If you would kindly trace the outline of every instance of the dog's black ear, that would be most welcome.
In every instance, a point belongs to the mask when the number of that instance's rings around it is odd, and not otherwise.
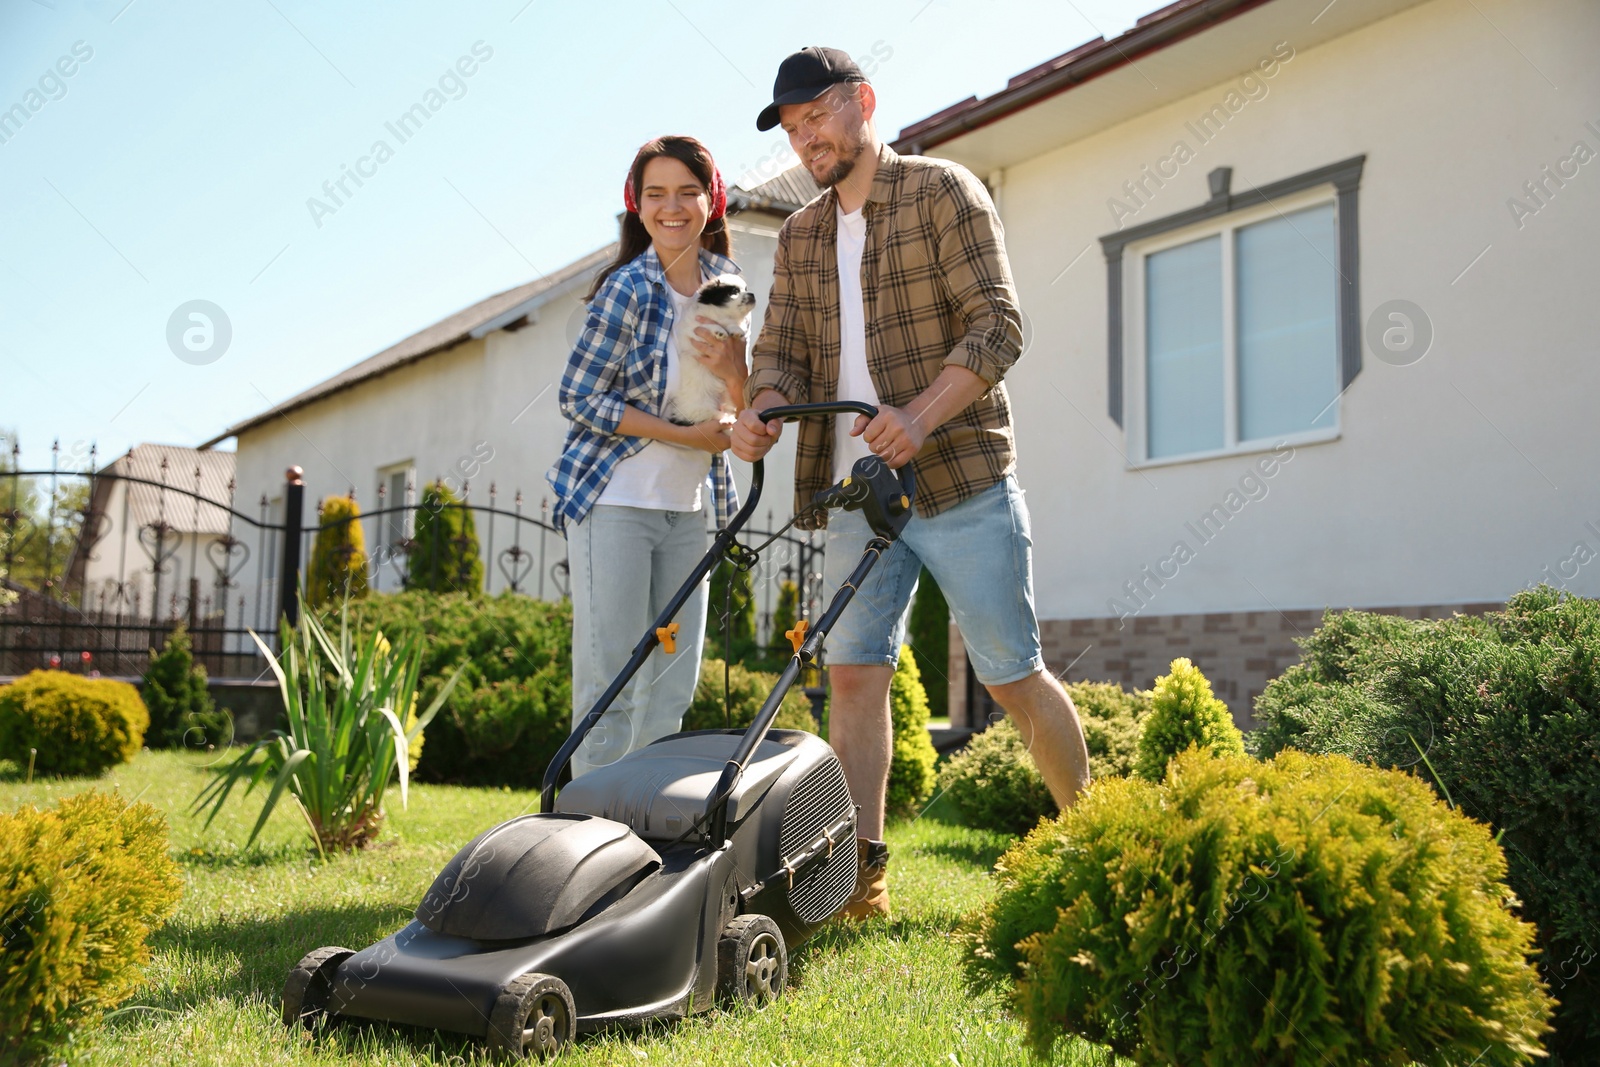
[[[697,301],[704,305],[719,307],[732,307],[740,298],[740,294],[745,291],[745,287],[739,284],[717,281],[713,281],[703,286],[697,293]]]

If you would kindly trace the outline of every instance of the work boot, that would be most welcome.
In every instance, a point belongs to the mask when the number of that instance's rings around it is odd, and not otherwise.
[[[886,869],[889,857],[889,851],[886,842],[864,838],[857,838],[858,870],[855,889],[840,915],[846,919],[861,921],[880,916],[886,918],[891,914],[886,879]]]

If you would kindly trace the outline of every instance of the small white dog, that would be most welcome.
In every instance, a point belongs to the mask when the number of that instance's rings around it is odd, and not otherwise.
[[[724,382],[710,371],[696,355],[694,332],[704,324],[697,321],[700,315],[717,323],[705,328],[720,336],[744,336],[756,297],[738,275],[722,274],[702,285],[680,320],[674,324],[676,347],[680,362],[678,388],[667,400],[663,417],[682,425],[691,425],[737,412],[736,404],[728,395]]]

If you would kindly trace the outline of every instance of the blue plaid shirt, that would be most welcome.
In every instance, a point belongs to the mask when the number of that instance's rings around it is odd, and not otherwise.
[[[650,439],[620,435],[616,431],[628,404],[659,417],[667,385],[666,345],[674,320],[661,262],[652,246],[609,276],[589,306],[586,326],[570,357],[560,385],[559,405],[570,425],[561,457],[546,475],[558,498],[551,521],[563,533],[567,522],[581,522],[596,503],[618,462],[641,451]],[[709,475],[718,529],[725,528],[739,504],[725,452],[712,455]],[[733,260],[702,249],[699,253],[702,274],[740,273]]]

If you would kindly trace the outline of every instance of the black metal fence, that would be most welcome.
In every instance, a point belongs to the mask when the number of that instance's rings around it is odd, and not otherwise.
[[[405,486],[404,500],[386,500],[387,487],[379,487],[376,508],[366,513],[319,511],[307,523],[303,471],[289,467],[281,496],[281,516],[263,492],[252,515],[240,508],[232,478],[224,486],[203,484],[202,470],[176,471],[164,457],[153,479],[97,468],[93,448],[85,471],[61,470],[54,448],[51,470],[21,470],[16,445],[0,480],[0,676],[44,668],[136,677],[180,623],[189,631],[195,657],[214,678],[257,677],[267,670],[251,632],[276,651],[279,618],[296,622],[319,530],[338,535],[340,526],[359,525],[366,546],[366,585],[379,593],[408,588],[424,573],[439,577],[440,552],[448,557],[445,586],[547,598],[567,595],[566,541],[551,527],[546,500],[532,516],[519,489],[508,502],[491,482],[486,504],[473,502],[470,483],[462,484],[460,498]],[[768,644],[783,582],[795,583],[800,618],[820,611],[823,554],[820,535],[782,533],[764,550],[752,573],[759,641]],[[352,537],[329,536],[335,554],[355,555]],[[452,526],[434,521],[449,510],[471,519]],[[758,543],[772,536],[769,531],[749,531],[745,539]]]

